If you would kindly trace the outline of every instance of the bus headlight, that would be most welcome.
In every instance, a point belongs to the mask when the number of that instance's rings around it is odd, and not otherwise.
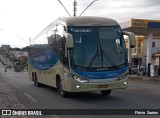
[[[127,82],[124,82],[124,85],[127,85]]]
[[[78,81],[84,83],[88,83],[88,80],[80,77],[79,76],[75,76],[74,74],[73,78]]]

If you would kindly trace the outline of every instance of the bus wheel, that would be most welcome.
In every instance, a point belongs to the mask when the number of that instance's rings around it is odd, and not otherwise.
[[[36,75],[35,73],[34,84],[35,86],[40,87],[40,83],[39,83]]]
[[[112,90],[101,90],[101,94],[105,96],[111,95],[110,94]]]
[[[34,77],[35,79],[34,74],[32,71],[32,76],[31,80],[34,81]]]
[[[66,91],[63,90],[62,85],[60,79],[58,79],[57,84],[57,92],[63,97],[67,97],[67,95],[68,95]]]

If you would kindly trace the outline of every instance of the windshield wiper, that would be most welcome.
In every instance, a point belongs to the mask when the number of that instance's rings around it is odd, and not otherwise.
[[[101,59],[101,63],[103,68],[103,58],[101,45],[100,40],[100,38],[98,36],[97,43],[97,50],[94,55],[90,63],[89,62],[89,67],[91,67],[96,58],[100,51]]]
[[[89,64],[89,68],[90,68],[95,60],[99,53],[99,51],[101,55],[101,59],[102,69],[103,67],[103,55],[107,61],[116,69],[118,68],[118,65],[117,65],[110,61],[110,59],[103,54],[104,52],[101,47],[100,40],[100,38],[97,42],[97,49],[92,59],[91,58],[91,62]]]
[[[97,56],[99,52],[98,48],[93,57],[93,59],[92,57],[90,64],[89,62],[89,67],[91,67]]]
[[[111,65],[112,66],[116,69],[120,68],[119,67],[119,66],[112,62],[109,57],[108,57],[103,54],[104,52],[105,51],[101,51],[98,49],[97,50],[94,55],[90,63],[89,64],[89,69],[91,67],[97,56],[99,52],[100,51],[102,56],[101,56],[101,60],[103,64],[103,59],[102,58],[105,57],[105,58]],[[103,68],[103,65],[102,66]]]
[[[100,39],[99,37],[99,44],[98,42],[101,54],[101,58],[102,68],[103,66],[103,58],[104,56],[106,60],[116,69],[118,69],[118,65],[115,64],[111,61],[109,57],[107,57],[103,54],[104,52],[102,49]]]
[[[90,62],[88,67],[90,68],[95,60],[99,52],[98,46],[99,48],[98,44],[98,40],[97,42],[97,49],[92,59],[91,58],[91,62]]]
[[[114,63],[110,60],[110,58],[103,54],[104,52],[103,50],[102,53],[106,60],[116,69],[120,68],[119,67],[119,66]]]

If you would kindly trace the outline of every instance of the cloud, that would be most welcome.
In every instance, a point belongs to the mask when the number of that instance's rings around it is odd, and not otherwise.
[[[135,18],[139,18],[156,19],[160,19],[160,15],[158,11],[160,8],[160,1],[158,0],[138,0],[140,1],[134,0],[103,0],[99,0],[92,4],[88,9],[83,15],[95,15],[99,16],[110,17],[114,18],[118,20],[123,19],[127,19],[135,17]],[[80,10],[85,9],[85,7],[90,3],[93,1],[84,1],[84,0],[80,2],[81,7]]]
[[[144,0],[145,4],[146,4],[150,6],[150,5],[155,6],[160,5],[160,1],[158,0]]]

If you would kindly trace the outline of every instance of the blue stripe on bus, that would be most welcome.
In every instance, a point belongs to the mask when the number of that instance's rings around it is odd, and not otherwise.
[[[48,50],[38,53],[35,54],[30,56],[29,62],[37,69],[40,70],[46,70],[50,68],[56,64],[58,62],[59,58],[58,56],[54,51],[50,50]]]
[[[120,75],[125,72],[128,68],[128,66],[127,66],[123,68],[122,69],[113,71],[101,72],[86,72],[74,69],[73,68],[74,72],[75,72],[81,76],[86,77],[92,79],[107,79],[117,77],[119,75]]]

